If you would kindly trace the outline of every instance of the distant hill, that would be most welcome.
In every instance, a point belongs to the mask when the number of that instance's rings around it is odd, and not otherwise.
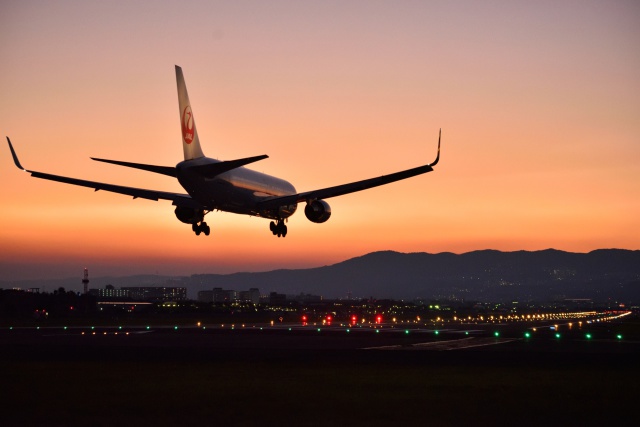
[[[502,252],[493,250],[475,251],[458,255],[451,253],[401,253],[390,251],[375,252],[329,266],[294,270],[278,270],[258,273],[202,274],[188,277],[136,276],[91,279],[91,288],[112,284],[116,287],[129,286],[187,286],[189,298],[196,298],[198,291],[219,287],[225,289],[246,290],[253,287],[259,288],[263,294],[272,291],[291,295],[306,294],[321,295],[326,298],[344,298],[350,292],[354,298],[365,297],[405,299],[421,298],[490,301],[545,301],[572,298],[589,298],[599,301],[613,301],[640,302],[640,251],[612,249],[595,250],[589,253],[573,253],[550,249],[541,251]],[[0,283],[0,287],[45,287],[50,292],[60,286],[78,291],[81,287],[80,280],[76,278],[51,281],[12,282],[11,286]]]
[[[458,255],[451,253],[400,253],[391,251],[375,252],[326,267],[296,270],[279,270],[261,273],[240,273],[224,275],[194,275],[188,280],[190,292],[217,287],[240,290],[258,286],[262,292],[269,291],[290,294],[310,294],[321,295],[327,298],[346,297],[349,291],[355,297],[395,298],[400,299],[429,298],[495,301],[537,301],[554,299],[577,298],[607,299],[640,301],[640,251],[618,250],[598,250],[585,254],[550,250],[503,252],[491,250],[476,251]]]

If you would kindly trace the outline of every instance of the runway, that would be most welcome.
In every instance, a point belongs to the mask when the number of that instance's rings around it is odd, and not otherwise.
[[[226,358],[243,357],[296,357],[320,354],[327,358],[338,357],[349,352],[360,358],[395,358],[390,355],[372,355],[376,353],[408,353],[447,353],[449,358],[478,360],[482,358],[509,359],[513,354],[542,360],[548,357],[557,361],[560,353],[576,359],[597,355],[621,357],[640,355],[640,336],[628,323],[614,323],[576,326],[543,325],[539,324],[535,327],[516,324],[463,324],[438,328],[422,326],[386,324],[372,325],[254,324],[135,325],[107,326],[4,327],[0,329],[0,358],[17,360],[68,359],[78,360],[99,358],[103,355],[124,358],[145,358],[149,360]]]

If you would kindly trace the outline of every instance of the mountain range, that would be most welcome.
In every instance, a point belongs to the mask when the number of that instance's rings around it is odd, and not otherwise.
[[[549,301],[586,298],[598,301],[640,302],[640,250],[602,249],[586,253],[575,253],[549,249],[540,251],[501,252],[494,250],[483,250],[460,254],[448,253],[402,253],[390,251],[375,252],[332,265],[315,268],[227,274],[200,274],[187,277],[158,276],[154,275],[92,278],[90,287],[95,288],[110,284],[116,287],[133,286],[187,286],[189,298],[197,298],[198,291],[219,288],[237,290],[260,289],[261,293],[277,292],[289,295],[311,294],[329,298],[362,298],[425,299],[459,301]],[[0,287],[44,287],[51,291],[62,285],[68,289],[79,290],[79,279],[13,282],[9,284],[0,282]]]

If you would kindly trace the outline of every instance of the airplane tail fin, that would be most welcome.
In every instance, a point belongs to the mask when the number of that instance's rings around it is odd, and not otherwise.
[[[204,157],[200,144],[193,114],[190,103],[184,78],[181,67],[175,65],[180,114],[181,130],[184,155],[184,160],[189,160]]]

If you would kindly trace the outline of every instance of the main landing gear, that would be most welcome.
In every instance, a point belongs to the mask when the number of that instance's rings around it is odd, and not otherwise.
[[[272,231],[273,235],[277,235],[279,237],[285,237],[287,233],[287,227],[284,223],[284,220],[280,219],[276,221],[278,222],[271,221],[270,224],[270,230]]]
[[[198,236],[202,233],[204,233],[207,237],[210,233],[210,228],[207,224],[207,223],[203,221],[199,224],[195,224],[197,223],[192,224],[192,229],[197,236]]]

